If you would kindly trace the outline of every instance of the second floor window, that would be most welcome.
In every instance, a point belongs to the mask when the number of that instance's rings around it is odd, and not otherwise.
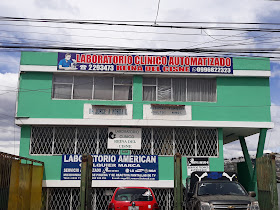
[[[54,74],[53,83],[53,93],[52,97],[56,99],[88,99],[109,100],[132,100],[132,77],[120,77],[92,76],[77,76],[59,75]]]
[[[216,79],[212,79],[206,78],[208,79],[184,78],[149,78],[143,77],[143,100],[146,101],[197,101],[216,102]]]

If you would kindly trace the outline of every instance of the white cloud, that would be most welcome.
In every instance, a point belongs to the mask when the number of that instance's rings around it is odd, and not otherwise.
[[[3,103],[0,103],[0,150],[7,153],[18,154],[18,147],[20,135],[20,131],[19,127],[15,125],[14,121],[15,111],[15,105],[17,92],[17,88],[18,74],[14,73],[0,73],[0,101]]]
[[[16,155],[19,155],[19,146],[20,142],[18,141],[0,141],[0,151],[3,152]]]

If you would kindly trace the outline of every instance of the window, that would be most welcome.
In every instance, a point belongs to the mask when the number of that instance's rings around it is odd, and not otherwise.
[[[132,77],[119,77],[97,76],[70,76],[66,75],[54,74],[53,85],[53,98],[58,99],[84,99],[88,100],[92,99],[105,100],[132,100]]]
[[[188,97],[187,101],[208,101],[212,102],[216,101],[216,80],[214,79],[193,79],[193,78],[187,80],[187,88],[188,94],[187,92]]]
[[[177,151],[184,156],[191,157],[218,157],[218,140],[217,129],[185,128],[179,128],[181,127],[174,128],[170,127],[166,128],[160,127],[161,128],[154,127],[156,128],[142,128],[141,150],[131,150],[132,155],[158,155],[173,156]],[[81,154],[85,153],[94,154],[119,154],[119,149],[107,149],[108,133],[108,127],[91,127],[87,126],[71,127],[58,127],[60,126],[53,127],[33,126],[32,130],[30,146],[30,154],[49,154],[53,155],[58,154]]]
[[[95,78],[94,84],[95,82],[94,91],[94,99],[107,100],[112,100],[113,94],[113,77],[95,77],[94,80]]]
[[[146,101],[201,101],[216,102],[216,79],[208,79],[210,78],[205,79],[183,78],[151,78],[143,77],[143,100]]]
[[[76,99],[88,99],[92,98],[93,80],[93,78],[92,77],[82,76],[75,76],[74,79],[74,93],[73,98]]]
[[[66,76],[58,75],[54,77],[53,86],[53,98],[70,99],[71,99],[73,86],[73,77],[71,76]]]

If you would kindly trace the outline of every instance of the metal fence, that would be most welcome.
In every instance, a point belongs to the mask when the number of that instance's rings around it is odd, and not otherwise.
[[[162,128],[142,128],[142,133],[141,150],[133,150],[131,154],[140,155],[161,155],[172,156],[177,152],[184,156],[193,157],[218,157],[218,140],[217,129],[185,128]],[[33,126],[32,131],[30,145],[30,154],[43,154],[48,155],[71,154],[81,154],[85,153],[92,154],[118,154],[120,150],[114,149],[107,149],[108,127],[47,127]]]
[[[41,206],[41,190],[43,174],[43,168],[44,162],[39,161],[18,156],[0,152],[0,210],[13,209],[35,209]]]
[[[80,190],[79,188],[43,188],[43,195],[42,202],[43,200],[42,210],[78,210],[79,206],[79,202]],[[91,202],[92,206],[92,210],[103,210],[107,209],[112,197],[113,193],[116,188],[92,188],[92,200]],[[174,210],[174,200],[173,189],[165,188],[166,189],[160,188],[152,189],[154,193],[161,210]]]
[[[278,208],[278,194],[277,189],[276,172],[275,159],[275,155],[266,155],[257,159],[256,161],[257,177],[258,193],[258,197],[260,208],[260,209],[265,210],[277,210]]]

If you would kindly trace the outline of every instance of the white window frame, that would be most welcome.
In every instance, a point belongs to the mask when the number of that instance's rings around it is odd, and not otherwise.
[[[92,91],[91,98],[85,99],[74,99],[74,85],[75,75],[72,75],[72,83],[64,83],[54,82],[54,79],[55,75],[60,75],[58,74],[53,74],[52,87],[52,92],[51,96],[52,100],[90,100],[107,101],[116,101],[114,93],[115,85],[118,86],[131,86],[132,91],[132,95],[131,99],[125,100],[116,100],[119,101],[132,101],[133,99],[133,76],[125,76],[131,78],[131,84],[115,84],[115,77],[119,77],[117,76],[111,76],[113,75],[108,76],[106,75],[105,77],[111,77],[113,78],[113,82],[112,87],[113,85],[112,94],[112,99],[110,100],[95,99],[94,97],[95,85],[95,78],[98,77],[103,77],[105,76],[91,76],[93,79],[93,86]],[[54,95],[54,85],[57,85],[55,84],[64,85],[71,85],[72,90],[71,91],[71,99],[55,98]],[[62,74],[65,75],[67,74]]]

